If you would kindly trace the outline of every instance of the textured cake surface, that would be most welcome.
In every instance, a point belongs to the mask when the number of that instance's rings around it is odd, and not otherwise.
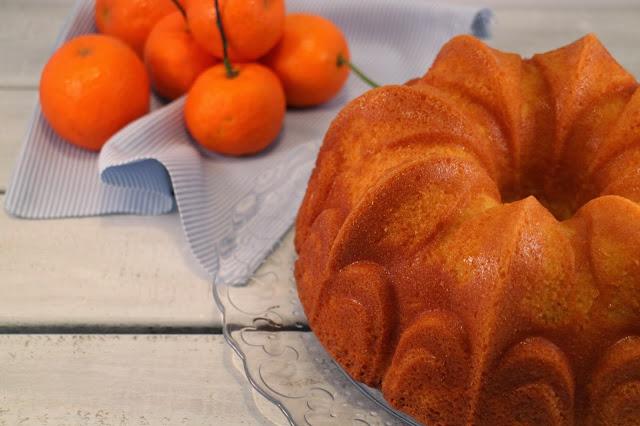
[[[295,271],[300,297],[312,328],[325,347],[353,378],[381,389],[388,402],[428,425],[640,425],[640,154],[640,93],[636,80],[620,66],[592,34],[569,45],[528,59],[492,49],[471,36],[458,36],[445,45],[427,75],[402,86],[388,86],[369,91],[346,106],[331,125],[321,149],[297,220],[296,247],[299,255]]]

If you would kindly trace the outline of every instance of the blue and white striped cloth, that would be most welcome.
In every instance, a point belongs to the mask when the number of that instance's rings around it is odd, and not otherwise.
[[[6,198],[5,210],[17,217],[42,219],[123,213],[146,214],[162,214],[177,209],[192,252],[207,271],[219,282],[242,282],[247,279],[293,222],[322,138],[332,118],[347,101],[365,91],[367,87],[352,75],[345,88],[336,99],[318,108],[288,111],[283,132],[276,143],[264,153],[249,158],[231,158],[203,153],[193,144],[183,125],[182,110],[184,98],[164,106],[154,100],[154,111],[126,127],[109,140],[100,154],[80,150],[60,139],[50,128],[36,107]],[[425,72],[443,43],[455,34],[471,32],[485,37],[490,14],[486,9],[431,5],[422,0],[288,0],[287,11],[316,13],[327,17],[343,29],[349,41],[352,59],[379,82],[400,83]],[[79,0],[56,43],[56,47],[72,37],[95,31],[93,0]]]

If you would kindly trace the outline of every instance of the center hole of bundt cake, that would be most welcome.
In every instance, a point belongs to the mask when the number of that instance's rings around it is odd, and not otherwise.
[[[507,189],[501,190],[501,195],[503,202],[509,203],[518,201],[533,196],[559,221],[563,221],[571,218],[580,207],[591,199],[587,199],[582,202],[578,199],[578,195],[581,191],[569,180],[551,182],[546,185],[538,185],[531,183],[527,183],[525,178],[521,190]]]

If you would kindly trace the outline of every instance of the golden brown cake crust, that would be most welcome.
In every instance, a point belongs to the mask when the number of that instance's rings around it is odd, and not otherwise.
[[[637,83],[591,34],[569,45],[528,59],[492,49],[471,36],[458,36],[445,45],[427,75],[402,86],[388,86],[369,91],[346,106],[333,122],[325,138],[298,217],[295,244],[299,255],[295,271],[300,297],[311,326],[329,353],[356,379],[380,388],[390,404],[429,425],[640,425],[640,141],[640,94]]]

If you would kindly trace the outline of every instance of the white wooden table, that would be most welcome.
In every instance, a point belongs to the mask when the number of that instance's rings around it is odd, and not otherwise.
[[[29,221],[10,218],[2,211],[0,215],[0,425],[116,424],[120,425],[193,424],[283,424],[283,418],[270,405],[250,391],[220,333],[221,318],[211,298],[209,281],[190,255],[175,214],[156,217],[117,216],[45,221]],[[486,0],[496,14],[491,45],[527,55],[561,46],[588,32],[595,32],[626,69],[640,77],[640,1]],[[39,75],[56,35],[70,9],[73,0],[0,0],[0,200],[2,204],[9,177],[36,98]]]

